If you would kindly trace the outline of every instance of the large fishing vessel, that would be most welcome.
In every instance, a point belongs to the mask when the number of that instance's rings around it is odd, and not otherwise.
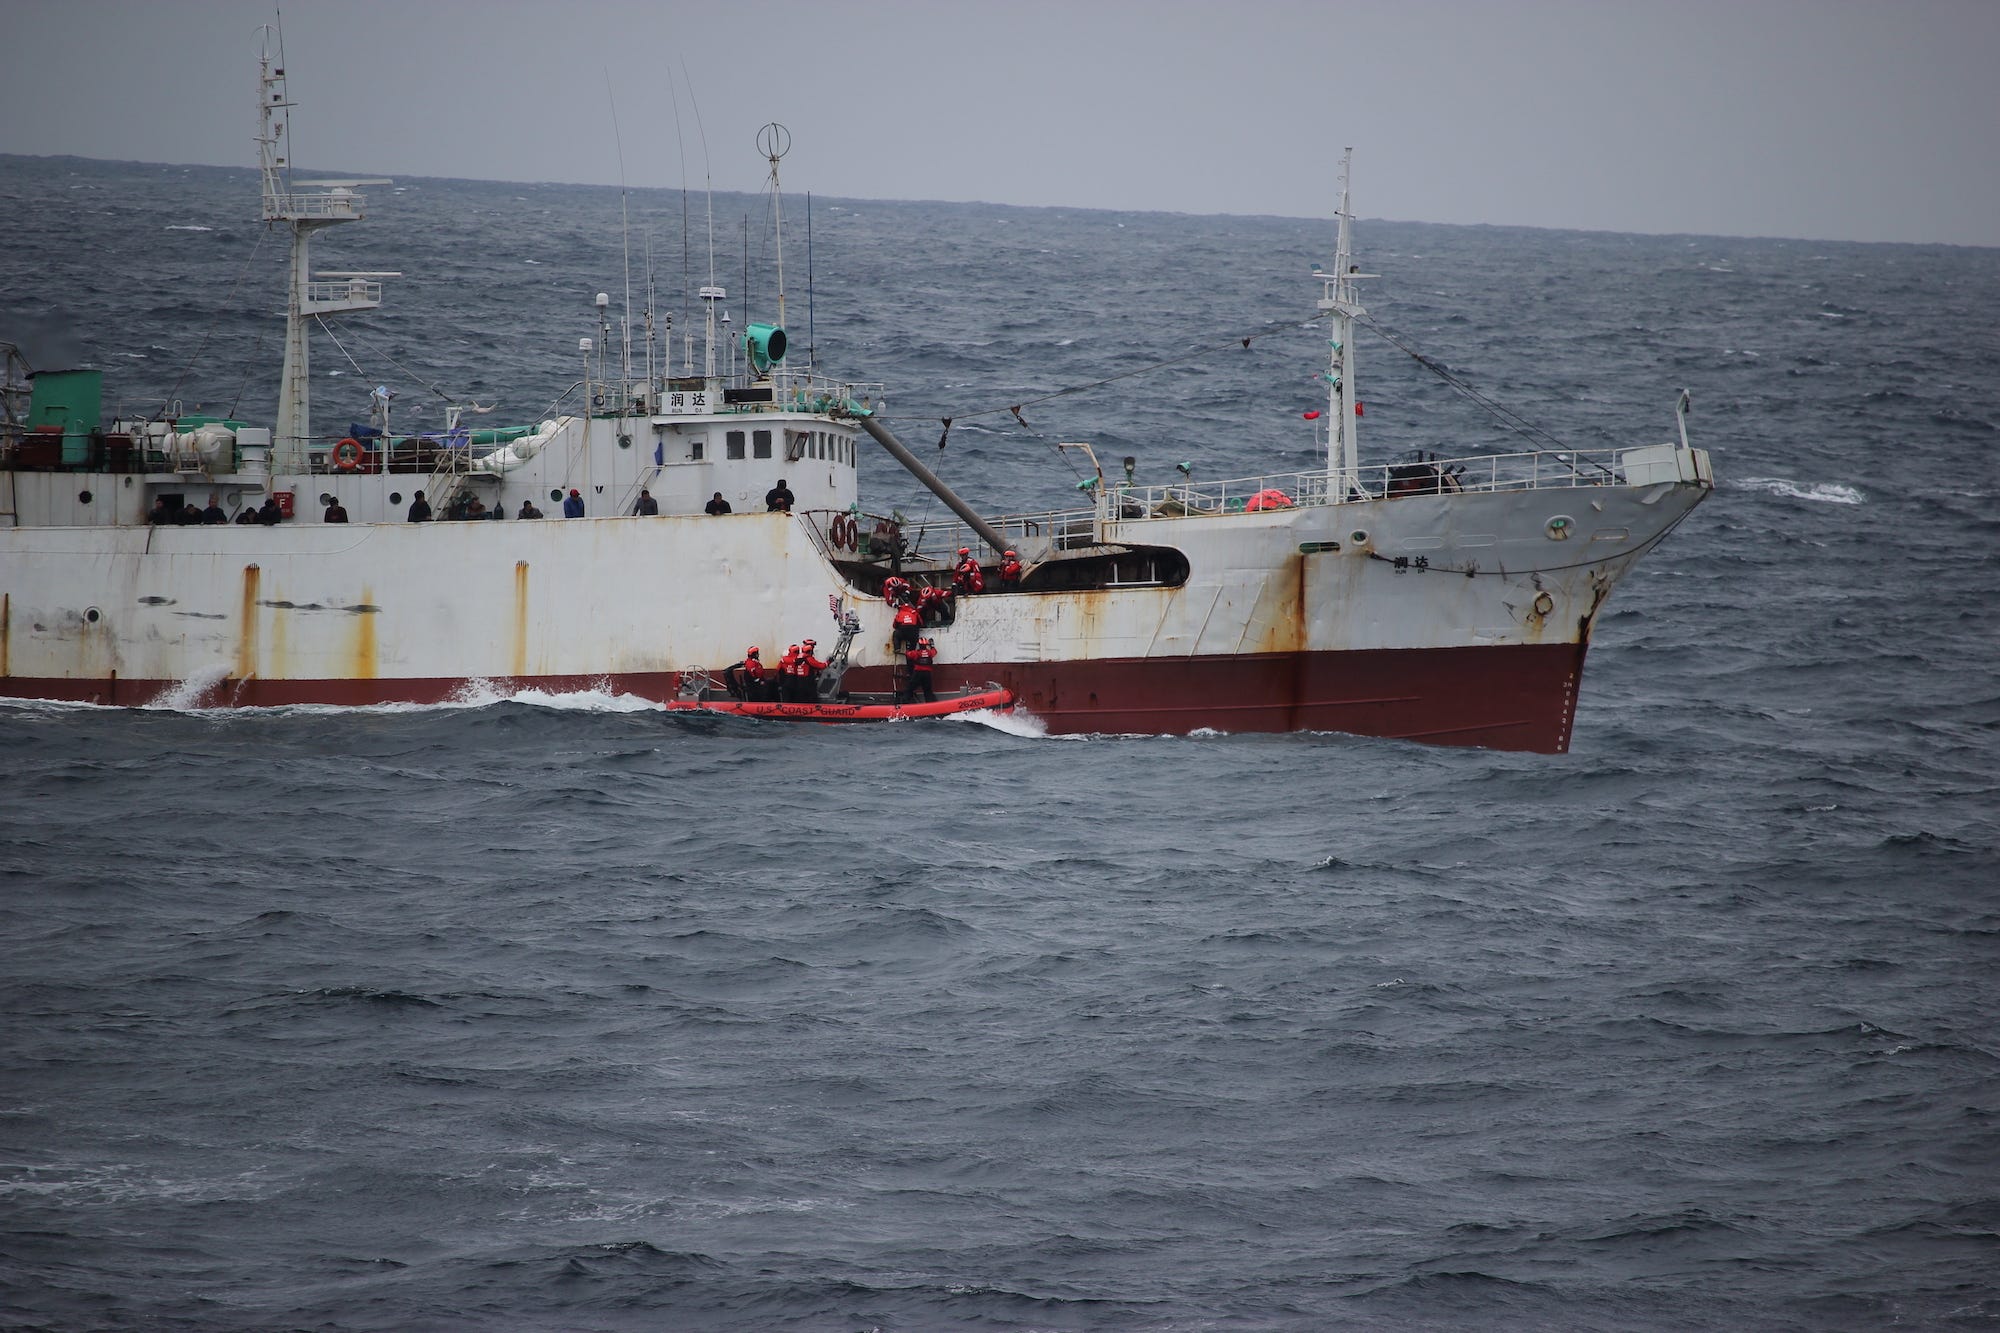
[[[127,705],[174,697],[210,706],[444,701],[478,681],[502,688],[605,688],[668,702],[755,643],[773,651],[825,617],[858,617],[845,684],[858,692],[895,687],[894,591],[949,583],[963,556],[984,567],[985,591],[959,596],[950,623],[936,627],[939,687],[997,686],[1052,732],[1333,731],[1538,751],[1567,749],[1591,627],[1619,579],[1713,489],[1708,454],[1687,444],[1683,393],[1675,439],[1595,452],[1566,450],[1364,464],[1358,454],[1354,327],[1363,314],[1351,244],[1347,158],[1341,162],[1335,267],[1311,275],[1326,341],[1323,467],[1301,472],[1155,486],[1104,472],[1087,444],[1064,445],[1084,461],[1088,506],[1064,512],[986,516],[955,494],[899,442],[882,415],[880,386],[842,381],[787,360],[781,241],[776,319],[719,339],[720,285],[699,288],[701,353],[656,347],[650,317],[640,355],[604,318],[578,345],[584,372],[575,409],[508,430],[397,431],[379,392],[365,427],[314,430],[307,331],[320,316],[378,308],[386,273],[311,271],[315,233],[363,218],[367,181],[293,181],[288,161],[286,76],[267,48],[260,67],[262,218],[291,233],[289,301],[278,411],[271,426],[189,415],[103,420],[98,371],[27,367],[8,349],[7,435],[0,442],[0,694]],[[869,447],[879,446],[940,497],[952,517],[914,524],[865,510],[856,476]],[[760,135],[776,189],[783,128]],[[636,596],[635,571],[672,571]]]

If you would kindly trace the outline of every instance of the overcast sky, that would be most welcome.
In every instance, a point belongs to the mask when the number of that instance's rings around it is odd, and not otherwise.
[[[716,189],[759,189],[756,127],[775,118],[793,132],[785,188],[831,196],[1319,217],[1332,206],[1340,147],[1356,147],[1354,206],[1361,217],[1659,232],[2000,245],[2000,0],[967,0],[736,0],[695,5],[673,0],[289,0],[283,7],[295,161],[318,171],[617,184],[616,107],[628,185],[701,186],[703,143],[686,92],[696,97]],[[269,0],[1,0],[0,152],[252,166],[257,28],[274,14]],[[685,176],[669,75],[679,85]]]

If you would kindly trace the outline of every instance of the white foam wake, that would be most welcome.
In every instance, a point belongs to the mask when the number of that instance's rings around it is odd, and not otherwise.
[[[225,664],[212,664],[189,674],[184,680],[166,690],[141,707],[148,710],[173,711],[193,711],[200,708],[203,697],[222,685],[229,678],[230,668]]]
[[[1865,503],[1865,496],[1856,488],[1842,484],[1825,482],[1800,483],[1780,478],[1745,478],[1730,484],[1737,488],[1762,491],[1770,494],[1822,503],[1857,505]]]
[[[981,725],[1002,733],[1023,738],[1040,739],[1047,737],[1047,729],[1042,721],[1025,712],[1002,712],[991,710],[976,710],[963,713],[946,715],[944,720]]]

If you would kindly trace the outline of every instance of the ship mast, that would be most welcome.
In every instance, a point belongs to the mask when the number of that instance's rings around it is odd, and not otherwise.
[[[787,130],[783,125],[773,122],[763,127],[759,134],[759,146],[769,162],[774,215],[777,289],[777,326],[782,328],[786,327],[785,292],[783,272],[782,198],[779,174],[779,162],[789,149],[791,141]]]
[[[311,441],[308,319],[319,315],[380,308],[381,278],[401,275],[384,273],[328,273],[317,282],[310,271],[310,239],[316,231],[339,223],[362,220],[365,200],[355,187],[390,183],[385,179],[296,182],[300,186],[323,187],[319,192],[297,193],[289,172],[288,100],[282,57],[282,34],[269,24],[261,29],[258,142],[261,169],[263,221],[288,223],[292,238],[285,347],[276,426],[277,472],[307,471]]]
[[[1347,147],[1341,161],[1336,254],[1333,273],[1315,269],[1315,277],[1323,282],[1323,294],[1316,307],[1330,315],[1329,364],[1324,377],[1328,394],[1327,412],[1331,418],[1327,435],[1328,501],[1337,504],[1358,497],[1358,467],[1357,410],[1354,399],[1355,359],[1352,340],[1353,320],[1367,313],[1357,300],[1356,280],[1374,275],[1359,274],[1351,252],[1349,189],[1352,148]]]

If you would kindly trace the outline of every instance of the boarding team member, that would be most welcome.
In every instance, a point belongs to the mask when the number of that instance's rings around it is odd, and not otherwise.
[[[958,552],[959,560],[955,568],[952,588],[954,593],[962,596],[984,592],[983,573],[978,563],[972,556],[969,548],[960,548]]]
[[[899,703],[912,703],[920,690],[926,702],[936,702],[936,696],[933,685],[933,669],[937,651],[932,640],[925,636],[904,653],[908,669],[908,676]]]

